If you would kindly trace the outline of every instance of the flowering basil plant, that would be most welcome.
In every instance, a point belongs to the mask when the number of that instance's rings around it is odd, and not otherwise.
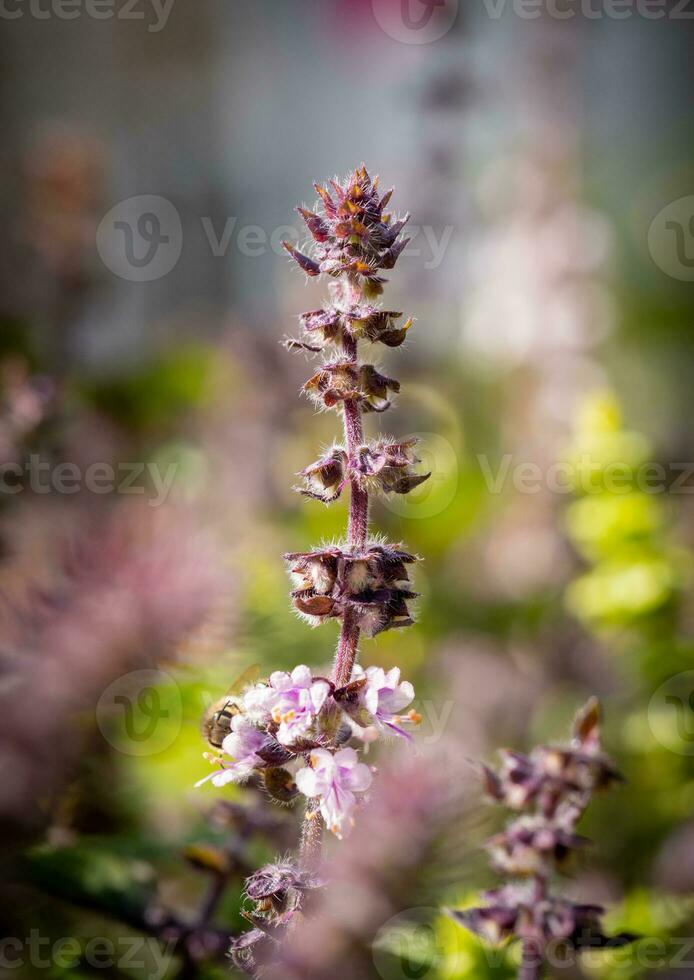
[[[209,757],[216,770],[208,778],[217,787],[250,779],[259,780],[272,798],[285,805],[303,797],[306,809],[298,857],[263,868],[248,880],[246,893],[253,907],[243,912],[254,928],[232,943],[231,956],[236,966],[255,974],[303,904],[306,892],[322,883],[319,864],[323,826],[339,838],[349,832],[372,781],[373,771],[358,754],[383,735],[411,739],[409,729],[421,719],[412,706],[415,691],[396,666],[389,670],[357,664],[360,637],[412,625],[410,571],[416,556],[369,534],[369,498],[372,493],[408,493],[430,476],[417,471],[416,441],[367,440],[363,431],[362,414],[386,412],[401,385],[359,358],[360,343],[400,347],[413,323],[399,312],[380,308],[379,299],[386,281],[380,272],[393,268],[409,239],[401,237],[409,216],[395,218],[387,209],[393,190],[380,194],[378,181],[363,166],[328,188],[314,184],[319,199],[315,209],[298,208],[312,240],[311,250],[301,251],[285,242],[285,249],[308,277],[326,276],[330,295],[324,307],[301,315],[302,336],[285,341],[287,350],[323,354],[325,360],[303,387],[303,393],[322,410],[335,409],[343,418],[344,440],[301,471],[303,494],[328,504],[350,488],[348,531],[344,540],[330,547],[285,556],[293,585],[291,597],[295,610],[313,627],[333,618],[340,622],[339,638],[330,677],[319,676],[303,664],[247,688],[215,716],[215,728],[224,734]]]

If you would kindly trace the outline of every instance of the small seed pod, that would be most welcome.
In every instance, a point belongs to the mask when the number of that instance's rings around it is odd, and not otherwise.
[[[338,499],[348,478],[348,459],[347,454],[343,448],[338,446],[332,449],[317,461],[300,472],[305,482],[305,488],[296,488],[304,495],[328,503]]]
[[[306,553],[292,553],[286,555],[296,587],[291,594],[295,609],[314,626],[330,618],[341,618],[349,607],[359,616],[360,626],[369,637],[388,629],[412,624],[407,603],[417,595],[404,586],[410,581],[406,565],[417,561],[416,557],[394,546],[370,545],[363,549],[328,548]]]
[[[389,392],[397,393],[400,389],[400,382],[379,373],[374,366],[369,364],[358,366],[348,361],[335,361],[325,365],[305,383],[302,390],[321,408],[334,408],[342,401],[357,401],[364,411],[381,413],[390,407]]]

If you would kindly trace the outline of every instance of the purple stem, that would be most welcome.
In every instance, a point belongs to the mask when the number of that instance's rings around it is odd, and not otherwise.
[[[522,960],[518,976],[518,980],[540,980],[542,965],[542,958],[535,942],[528,940],[524,940],[522,950]]]
[[[349,609],[344,612],[334,665],[334,682],[338,687],[347,684],[350,680],[357,656],[360,631],[355,612]],[[348,531],[348,546],[351,551],[364,548],[367,542],[369,518],[369,494],[361,488],[355,474],[350,479],[350,501]],[[364,442],[361,408],[357,400],[344,401],[344,426],[346,446],[352,472],[356,472],[357,456],[359,448]],[[343,349],[347,359],[356,366],[358,362],[357,341],[351,338],[346,338],[343,343]]]
[[[333,668],[333,679],[336,686],[343,686],[349,682],[357,656],[360,631],[356,615],[351,609],[344,612]],[[352,475],[350,479],[350,503],[347,542],[349,550],[363,548],[367,542],[369,517],[369,494],[361,488],[356,477]],[[322,836],[322,821],[317,811],[316,801],[312,800],[308,803],[303,824],[300,852],[302,867],[310,867],[316,863],[320,852]],[[364,440],[361,410],[358,400],[344,401],[344,428],[346,446],[353,474],[356,471],[357,453]],[[345,359],[358,366],[358,346],[356,340],[346,337],[342,345]],[[347,294],[352,302],[358,302],[360,291],[355,283],[347,282],[346,287]]]
[[[314,868],[318,861],[320,854],[322,838],[322,820],[318,810],[318,800],[311,799],[307,802],[305,815],[302,826],[300,849],[301,866],[306,869]]]

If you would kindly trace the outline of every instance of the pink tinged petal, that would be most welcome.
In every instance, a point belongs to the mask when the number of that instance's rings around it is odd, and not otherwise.
[[[330,686],[326,681],[314,681],[311,688],[311,697],[314,713],[318,713],[325,703],[330,691]]]
[[[343,748],[334,755],[334,763],[341,769],[351,769],[358,764],[358,755],[354,748]],[[317,755],[319,751],[323,752],[324,750],[318,750],[312,754]]]
[[[246,711],[251,714],[257,717],[265,717],[269,718],[274,702],[277,696],[276,692],[269,687],[259,686],[252,689],[246,693],[243,700]]]
[[[198,788],[209,781],[213,779],[214,776],[218,775],[224,770],[220,770],[213,772],[203,778],[199,780],[194,784],[194,788]]]
[[[369,667],[367,670],[368,686],[378,690],[388,686],[385,673],[382,668],[374,667]]]
[[[232,732],[223,739],[222,746],[223,751],[232,758],[237,759],[254,755],[264,742],[266,737],[265,733],[259,729],[242,716],[237,716],[232,722]]]
[[[408,682],[403,682],[398,689],[391,692],[384,692],[379,699],[379,712],[383,714],[396,714],[409,704],[414,698],[414,687]]]
[[[232,717],[231,726],[232,732],[239,733],[245,729],[252,727],[247,719],[243,715],[239,714]]]
[[[311,752],[311,761],[315,770],[327,770],[332,774],[335,769],[335,756],[326,749],[316,749]],[[340,752],[354,752],[354,750],[344,749]],[[341,753],[336,754],[340,755]]]
[[[407,703],[414,699],[415,693],[413,685],[409,681],[405,681],[400,684],[399,689],[403,697],[407,697]]]
[[[277,739],[281,744],[290,745],[306,733],[311,725],[313,719],[309,716],[300,716],[288,722],[282,722],[277,732]]]
[[[301,769],[296,773],[295,780],[297,787],[302,794],[308,797],[314,797],[320,794],[319,781],[316,772],[310,767],[306,767]]]
[[[239,779],[241,775],[241,773],[237,771],[235,767],[234,767],[214,773],[212,777],[212,782],[215,787],[220,788]]]
[[[364,792],[369,788],[372,782],[372,773],[368,766],[363,763],[357,763],[349,774],[348,781],[350,789],[356,792]]]
[[[234,732],[225,737],[222,743],[222,751],[233,759],[238,758],[242,753],[242,740],[240,736]]]
[[[400,668],[394,667],[385,674],[384,675],[385,682],[383,686],[392,689],[397,688],[400,682]]]
[[[307,688],[311,686],[312,680],[311,670],[305,665],[300,665],[295,667],[291,674],[291,679],[294,685],[298,687]]]
[[[375,688],[368,687],[363,696],[363,702],[365,707],[370,714],[375,716],[377,714],[379,707],[379,691]]]
[[[198,788],[208,781],[212,781],[214,786],[219,787],[223,786],[230,782],[234,781],[238,777],[232,768],[218,770],[212,773],[195,783],[195,788]]]
[[[353,794],[348,789],[340,789],[335,783],[329,793],[322,797],[320,809],[326,824],[336,836],[341,837],[346,823],[348,824],[356,802]]]
[[[269,681],[270,687],[274,689],[274,691],[284,691],[292,686],[292,677],[287,672],[279,671],[275,671],[270,676]]]

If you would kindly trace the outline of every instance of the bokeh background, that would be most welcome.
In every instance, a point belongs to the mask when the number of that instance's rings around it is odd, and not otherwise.
[[[437,851],[415,850],[425,867],[398,868],[412,887],[398,889],[379,863],[396,859],[371,846],[362,877],[345,877],[345,906],[378,909],[348,921],[340,960],[314,976],[453,979],[513,976],[513,952],[492,956],[435,909],[469,902],[493,881],[479,846],[499,821],[457,763],[564,735],[575,709],[593,692],[604,701],[606,746],[626,776],[626,785],[595,803],[584,824],[595,845],[564,882],[568,893],[608,905],[610,926],[646,937],[625,953],[592,953],[560,975],[601,978],[694,977],[694,646],[692,642],[694,201],[691,25],[677,5],[562,4],[557,7],[487,0],[428,7],[420,0],[241,0],[70,6],[47,2],[3,7],[0,289],[0,624],[0,771],[2,976],[137,979],[225,977],[225,937],[239,931],[244,873],[295,841],[296,814],[270,808],[257,792],[191,788],[207,772],[199,726],[204,709],[249,671],[330,663],[334,629],[307,630],[291,613],[281,555],[342,534],[345,502],[326,508],[292,493],[293,476],[338,434],[336,417],[315,414],[297,392],[311,367],[278,344],[321,293],[292,269],[279,241],[304,237],[292,207],[315,199],[311,184],[364,163],[388,185],[418,232],[386,287],[388,304],[418,317],[409,343],[380,361],[404,383],[398,406],[369,430],[418,435],[430,480],[411,495],[376,504],[374,523],[426,559],[417,571],[418,625],[370,641],[364,658],[415,680],[423,723],[417,741],[430,769],[456,785],[455,853],[437,873]],[[394,817],[417,822],[392,784],[389,815],[368,825],[370,840]],[[362,903],[389,880],[387,901]]]

